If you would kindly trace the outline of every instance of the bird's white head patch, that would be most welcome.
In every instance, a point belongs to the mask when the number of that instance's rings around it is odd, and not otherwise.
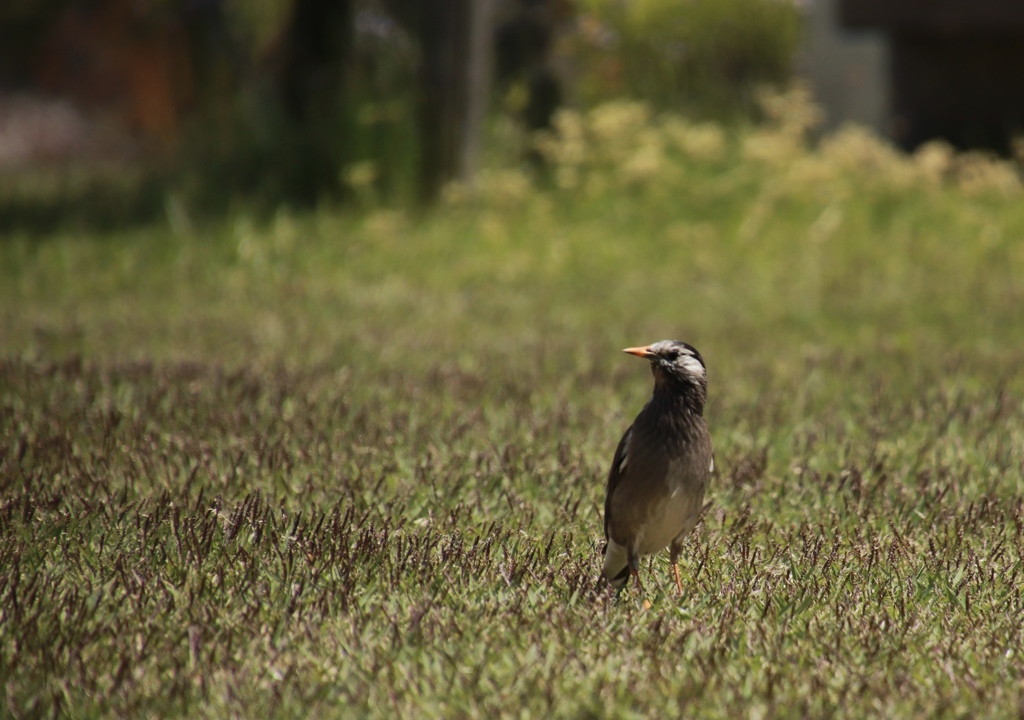
[[[685,377],[697,382],[705,380],[707,376],[704,362],[698,351],[692,346],[684,342],[673,340],[662,340],[648,347],[652,356],[652,362],[658,362],[665,370],[674,375]]]

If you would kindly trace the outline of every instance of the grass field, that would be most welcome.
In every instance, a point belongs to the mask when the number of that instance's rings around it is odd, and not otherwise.
[[[906,158],[854,130],[806,146],[799,112],[785,111],[768,127],[739,132],[650,116],[638,105],[618,104],[563,119],[561,140],[547,145],[553,176],[537,186],[517,171],[491,171],[475,196],[453,188],[443,206],[423,217],[371,207],[357,214],[280,212],[265,224],[242,212],[216,225],[195,225],[171,202],[167,224],[101,235],[70,229],[49,237],[5,237],[0,246],[0,713],[11,716],[334,717],[1017,717],[1024,709],[1024,191],[1008,165],[932,147]],[[681,568],[686,594],[677,598],[665,556],[644,565],[649,609],[632,588],[616,603],[598,580],[604,479],[616,441],[651,391],[648,368],[618,349],[671,336],[700,347],[710,371],[709,419],[719,467],[708,495],[715,503],[689,544]]]

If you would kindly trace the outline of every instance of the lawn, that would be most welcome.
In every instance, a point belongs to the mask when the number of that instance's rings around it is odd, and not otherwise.
[[[475,191],[452,188],[439,208],[420,214],[367,205],[359,211],[276,212],[266,221],[241,209],[218,222],[194,222],[170,199],[167,223],[103,233],[68,228],[47,237],[14,234],[0,239],[0,675],[5,716],[334,717],[1018,717],[1024,698],[1024,192],[1010,165],[934,145],[904,157],[861,131],[846,130],[811,145],[797,104],[763,127],[735,130],[652,116],[639,105],[619,103],[560,119],[561,135],[545,145],[551,173],[536,180],[513,168],[488,171]],[[617,439],[651,392],[649,369],[619,349],[672,336],[696,344],[707,362],[717,471],[708,494],[714,505],[688,543],[681,566],[685,595],[678,598],[666,556],[644,562],[647,607],[634,587],[615,600],[598,580],[605,475]]]

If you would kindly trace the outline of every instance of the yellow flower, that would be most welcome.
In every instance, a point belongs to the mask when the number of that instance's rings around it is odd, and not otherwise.
[[[943,141],[933,140],[919,147],[912,158],[923,179],[938,184],[942,183],[952,172],[956,153],[952,146]]]
[[[677,117],[670,117],[663,122],[663,130],[668,141],[687,157],[698,161],[713,162],[721,160],[725,153],[726,147],[726,140],[724,132],[721,127],[712,123],[692,123]]]
[[[957,159],[955,170],[956,185],[967,194],[976,195],[992,193],[1010,197],[1021,193],[1021,180],[1013,165],[1006,161],[978,152],[968,152],[960,155]]]

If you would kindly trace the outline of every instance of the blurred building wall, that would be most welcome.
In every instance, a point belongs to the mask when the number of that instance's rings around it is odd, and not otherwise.
[[[984,149],[1007,155],[1015,152],[1016,138],[1024,134],[1024,4],[1020,0],[838,0],[838,15],[845,28],[883,32],[888,48],[886,85],[889,96],[891,137],[907,150],[933,139],[942,139],[961,149]]]
[[[867,126],[884,136],[889,134],[889,103],[887,95],[888,51],[884,35],[881,31],[867,30],[852,31],[841,27],[838,12],[838,0],[805,0],[804,5],[807,27],[799,70],[810,82],[814,93],[826,114],[826,131],[847,123],[855,123]]]

